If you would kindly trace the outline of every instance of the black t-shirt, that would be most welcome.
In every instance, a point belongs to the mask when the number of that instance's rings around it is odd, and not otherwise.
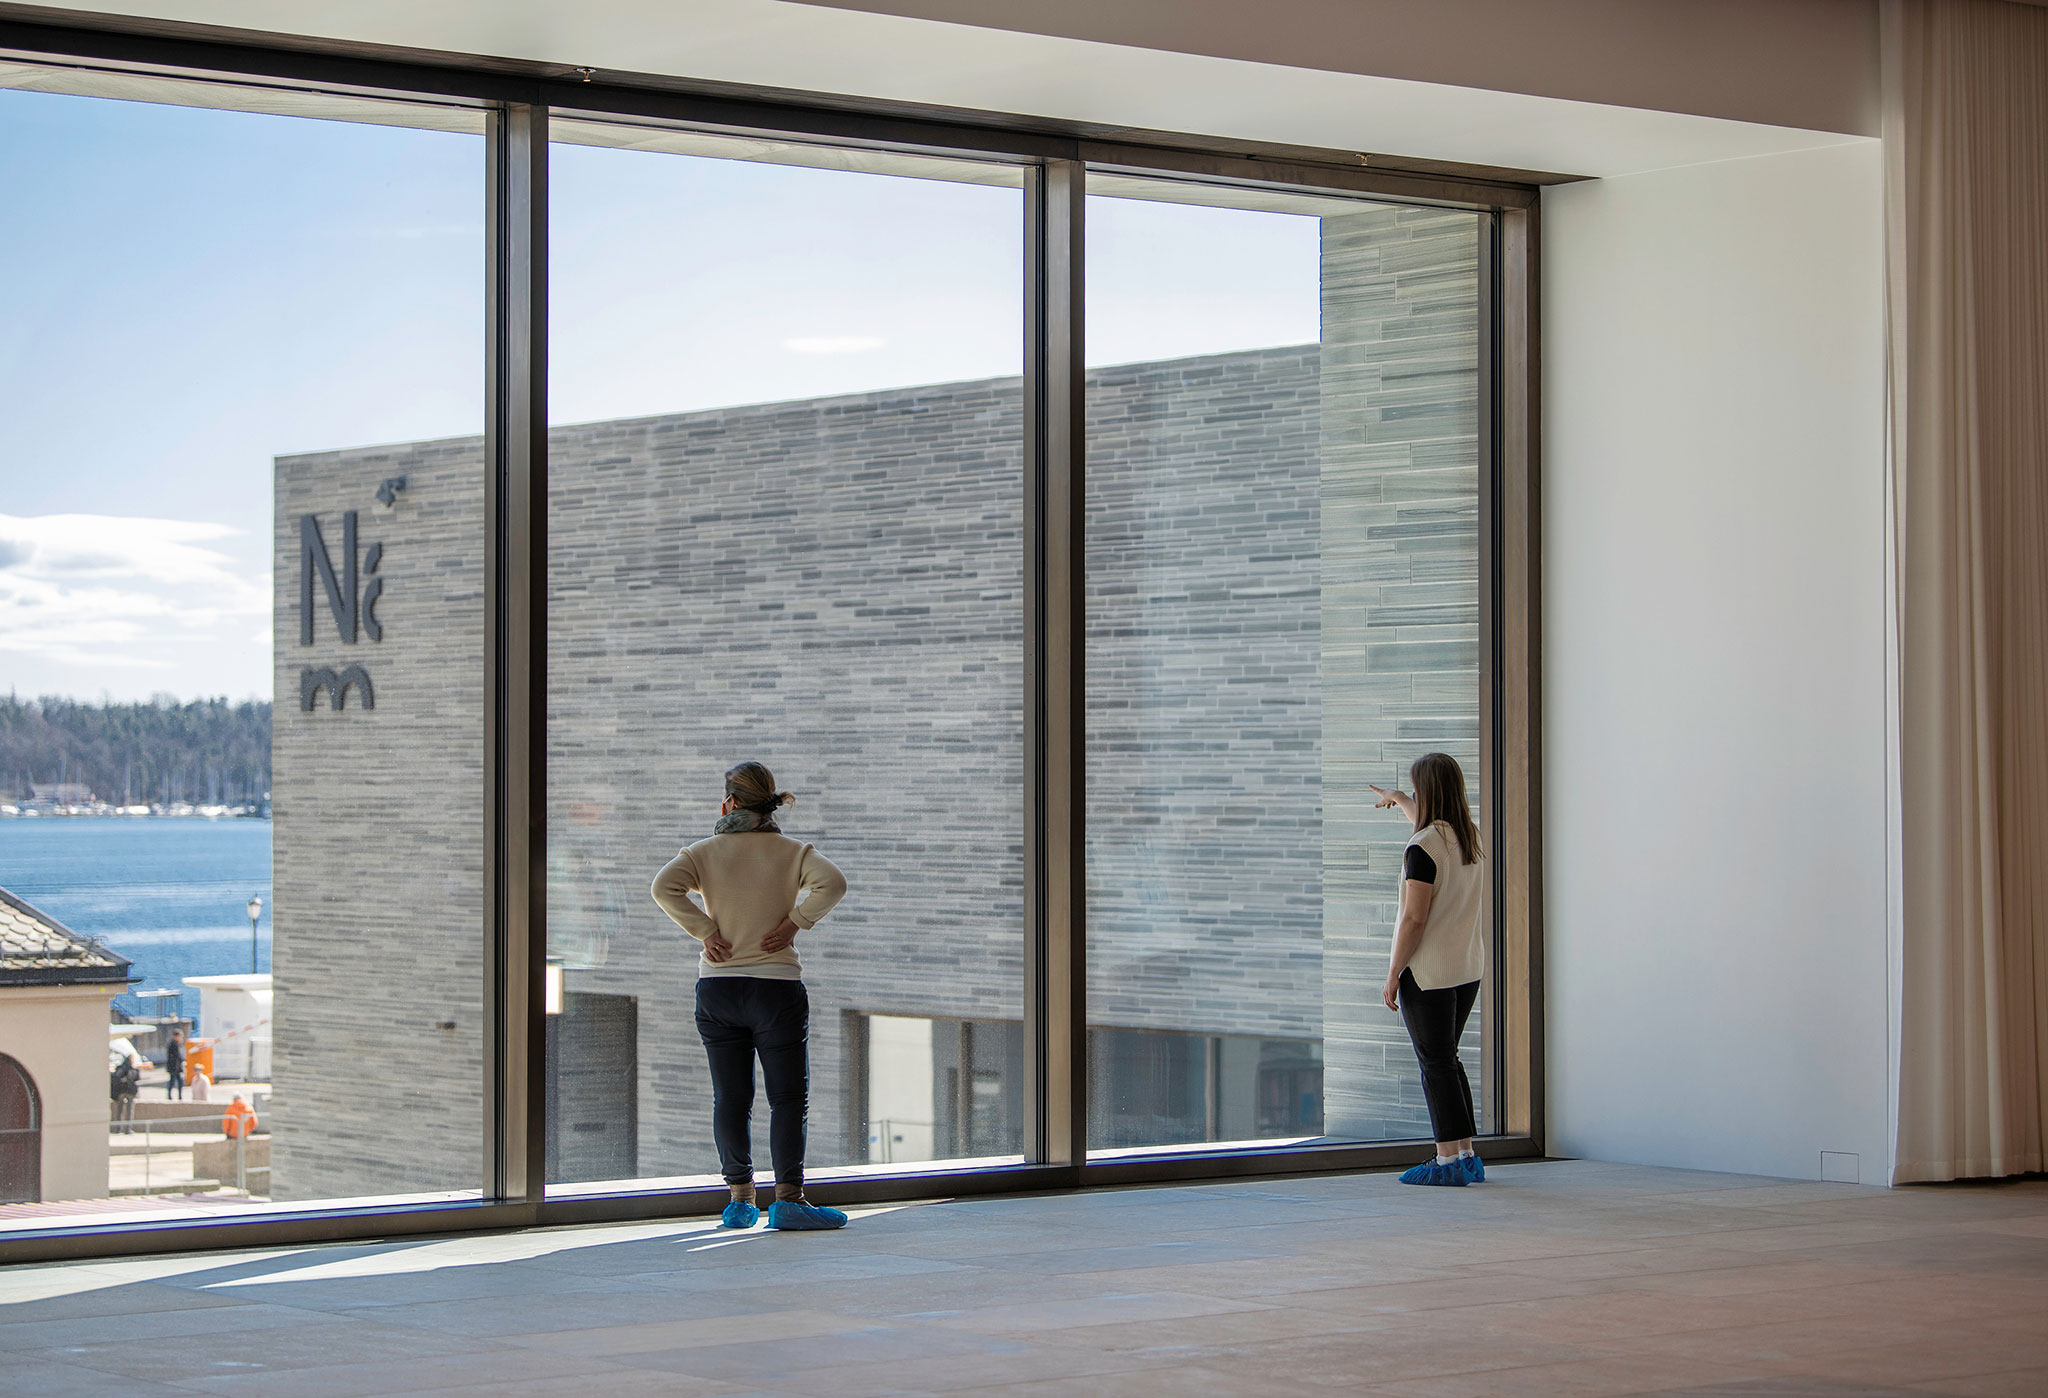
[[[1406,849],[1404,856],[1404,878],[1433,885],[1436,881],[1438,873],[1437,865],[1431,856],[1418,845],[1410,844]]]

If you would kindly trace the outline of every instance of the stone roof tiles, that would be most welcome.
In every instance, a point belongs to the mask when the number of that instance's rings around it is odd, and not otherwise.
[[[55,919],[6,890],[0,888],[0,986],[21,985],[126,984],[131,980],[131,961],[74,932]]]

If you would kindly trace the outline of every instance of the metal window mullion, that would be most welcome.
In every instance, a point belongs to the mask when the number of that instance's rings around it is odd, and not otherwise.
[[[1032,173],[1026,185],[1026,423],[1027,653],[1026,673],[1027,947],[1025,1012],[1026,1160],[1080,1170],[1086,1151],[1085,881],[1083,875],[1083,410],[1082,258],[1084,169],[1077,161],[1048,161]]]
[[[1491,213],[1481,213],[1477,246],[1477,402],[1479,581],[1479,654],[1481,837],[1490,859],[1489,973],[1482,984],[1481,1019],[1482,1101],[1487,1115],[1480,1128],[1498,1131],[1502,1105],[1502,1002],[1505,898],[1500,854],[1501,820],[1499,593],[1500,575],[1499,491],[1498,218]]]
[[[546,526],[546,322],[547,110],[536,104],[509,104],[490,115],[487,131],[489,248],[486,448],[488,753],[486,810],[488,979],[486,984],[484,1197],[538,1205],[545,1187],[545,895],[544,882]]]
[[[1544,987],[1543,981],[1540,423],[1539,210],[1533,205],[1497,211],[1499,257],[1496,301],[1501,331],[1496,345],[1499,460],[1497,526],[1500,677],[1494,695],[1499,721],[1498,767],[1500,771],[1498,887],[1502,905],[1502,1118],[1496,1129],[1528,1137],[1542,1150],[1545,1132]]]
[[[1023,374],[1024,610],[1023,700],[1024,929],[1022,1153],[1027,1165],[1047,1162],[1046,928],[1045,725],[1044,583],[1045,379],[1044,172],[1035,165],[1025,173],[1023,214],[1024,352]]]

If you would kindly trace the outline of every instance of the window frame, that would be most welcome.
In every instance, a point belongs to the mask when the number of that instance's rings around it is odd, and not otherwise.
[[[1540,184],[1556,180],[1536,173],[1396,162],[1344,151],[1252,148],[1172,133],[1112,132],[1038,120],[637,76],[585,75],[550,65],[484,60],[423,62],[414,54],[311,40],[260,46],[190,26],[109,19],[101,29],[0,20],[0,58],[333,94],[453,102],[485,111],[487,158],[487,630],[486,969],[482,1198],[273,1205],[249,1214],[0,1231],[0,1263],[713,1214],[726,1192],[697,1179],[546,1188],[545,1139],[547,444],[549,118],[558,115],[1015,164],[1023,171],[1025,323],[1025,833],[1024,1164],[817,1169],[811,1177],[836,1202],[859,1204],[924,1197],[1391,1168],[1427,1155],[1427,1142],[1199,1147],[1090,1160],[1087,1147],[1084,609],[1085,416],[1083,334],[1086,178],[1091,171],[1469,209],[1480,216],[1481,781],[1493,877],[1493,954],[1483,995],[1484,1089],[1496,1131],[1482,1139],[1495,1159],[1539,1158],[1544,1150],[1541,790],[1538,273]]]

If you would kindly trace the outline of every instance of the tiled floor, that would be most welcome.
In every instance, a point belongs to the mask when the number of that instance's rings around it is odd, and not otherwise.
[[[1891,1191],[1581,1163],[1499,1167],[1485,1187],[1421,1191],[1372,1175],[929,1204],[865,1213],[839,1235],[720,1234],[699,1223],[551,1230],[514,1235],[0,1270],[0,1393],[40,1395],[489,1393],[857,1396],[971,1390],[981,1394],[1619,1394],[1623,1393],[2048,1395],[2048,1181]]]

